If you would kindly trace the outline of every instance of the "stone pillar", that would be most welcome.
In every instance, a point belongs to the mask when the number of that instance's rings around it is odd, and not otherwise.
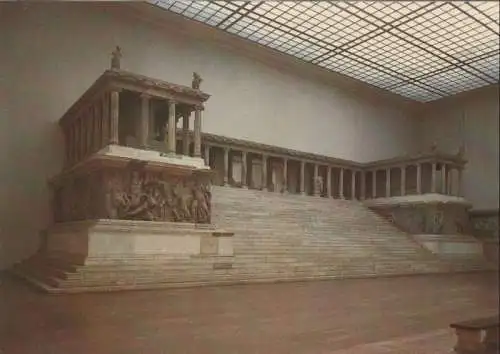
[[[224,176],[223,180],[224,186],[228,186],[229,184],[229,148],[225,147],[227,148],[224,148]]]
[[[73,122],[69,122],[67,130],[67,134],[68,134],[66,141],[67,157],[67,166],[72,164],[74,161],[74,144],[75,140],[74,136],[75,136],[74,132],[75,132],[74,128],[74,124]]]
[[[354,200],[356,199],[356,171],[354,170],[352,170],[351,177],[351,199]]]
[[[101,129],[102,113],[101,108],[99,104],[100,102],[96,104],[93,107],[94,115],[93,113],[94,121],[94,129],[93,136],[94,138],[92,139],[94,143],[93,148],[94,151],[99,151],[103,146],[101,139]]]
[[[140,119],[139,140],[139,145],[142,149],[146,149],[148,145],[149,122],[150,116],[150,96],[142,93],[141,98],[141,115]]]
[[[119,91],[111,91],[110,98],[110,139],[109,144],[119,144],[119,127],[118,129],[119,123]]]
[[[377,182],[376,178],[377,174],[377,170],[373,170],[372,173],[372,197],[373,199],[377,198]]]
[[[460,166],[457,170],[458,170],[457,191],[456,196],[458,197],[462,197],[462,186],[461,188],[462,182],[462,176],[463,170]]]
[[[387,168],[386,171],[386,191],[385,195],[387,198],[391,197],[391,177],[390,173],[391,169],[389,168]]]
[[[436,193],[436,163],[432,163],[432,167],[431,184],[431,193]]]
[[[361,200],[365,200],[366,198],[366,173],[365,171],[361,171],[361,185],[360,198]]]
[[[416,167],[417,167],[416,185],[416,191],[417,195],[423,194],[422,193],[422,167],[420,163],[417,163]]]
[[[183,122],[182,137],[182,154],[188,156],[189,154],[190,143],[189,134],[189,125],[190,113],[186,112],[184,116],[182,118]]]
[[[210,166],[210,146],[206,144],[205,143],[204,156],[204,161],[206,166]]]
[[[401,192],[401,196],[405,196],[406,194],[406,166],[403,166],[399,169],[401,169],[401,184],[400,188]]]
[[[83,116],[79,116],[79,160],[82,160],[86,154],[86,134],[85,129],[84,118]]]
[[[242,188],[246,189],[248,188],[247,183],[247,152],[243,151],[240,153],[242,154],[241,165],[241,182]]]
[[[326,188],[327,198],[331,198],[332,196],[332,191],[331,184],[332,178],[331,170],[332,170],[331,166],[327,166],[327,175]]]
[[[319,166],[318,164],[314,164],[314,169],[313,184],[314,186],[313,191],[313,195],[315,196],[319,196],[321,195],[321,191],[316,187],[319,173]]]
[[[197,107],[195,111],[194,128],[194,154],[193,152],[194,157],[200,157],[201,155],[201,123],[202,125],[201,118],[201,113],[202,109],[201,107]]]
[[[263,191],[267,191],[268,190],[267,169],[267,155],[263,154],[262,155],[262,189]]]
[[[447,194],[447,168],[446,164],[442,163],[441,172],[441,193],[445,195]]]
[[[340,199],[344,199],[344,169],[342,168],[340,168],[339,185],[339,197]]]
[[[168,104],[169,104],[168,126],[167,143],[167,152],[175,154],[176,152],[176,111],[175,113],[176,102],[172,100],[170,100]]]
[[[300,161],[300,194],[303,195],[305,194],[305,163],[304,161]]]
[[[101,126],[101,139],[103,147],[107,146],[109,144],[110,138],[110,131],[109,133],[110,125],[110,94],[105,94],[101,102],[102,117]]]
[[[283,160],[283,174],[282,185],[283,183],[282,189],[282,193],[287,193],[288,191],[288,160],[289,159],[285,158]]]

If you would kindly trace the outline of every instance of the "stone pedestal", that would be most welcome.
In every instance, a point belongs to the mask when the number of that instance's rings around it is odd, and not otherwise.
[[[210,283],[217,277],[216,273],[232,267],[233,257],[232,233],[216,229],[211,223],[211,172],[205,165],[202,159],[183,156],[163,156],[157,152],[111,145],[54,178],[51,183],[54,193],[53,205],[55,222],[44,234],[44,247],[34,258],[17,267],[16,271],[49,292],[70,292],[94,290],[114,290],[163,287],[172,284]]]
[[[436,194],[416,195],[374,199],[365,201],[364,204],[391,222],[400,229],[412,235],[414,239],[427,249],[433,253],[448,256],[464,257],[468,258],[483,257],[483,245],[476,238],[472,237],[472,227],[469,220],[468,211],[472,205],[463,198]]]

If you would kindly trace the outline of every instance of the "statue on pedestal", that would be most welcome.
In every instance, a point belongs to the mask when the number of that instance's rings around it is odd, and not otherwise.
[[[120,68],[120,61],[122,56],[121,49],[118,45],[112,53],[111,64],[111,69],[114,69],[119,70]]]
[[[198,90],[200,89],[200,85],[202,81],[203,81],[201,77],[198,73],[194,72],[193,73],[192,88]]]
[[[314,196],[319,196],[322,194],[324,186],[323,179],[323,177],[319,176],[315,178],[314,183]]]

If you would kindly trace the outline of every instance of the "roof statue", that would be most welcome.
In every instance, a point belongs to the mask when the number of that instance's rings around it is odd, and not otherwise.
[[[192,88],[198,90],[200,89],[200,85],[202,81],[203,81],[201,77],[198,73],[194,72],[193,73]]]
[[[121,49],[118,45],[112,53],[111,64],[111,69],[115,69],[119,70],[120,68],[120,61],[122,56]]]

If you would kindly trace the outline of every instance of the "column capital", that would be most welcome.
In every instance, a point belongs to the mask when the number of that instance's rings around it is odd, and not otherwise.
[[[141,99],[151,99],[153,96],[149,94],[145,93],[141,93],[140,96]]]

